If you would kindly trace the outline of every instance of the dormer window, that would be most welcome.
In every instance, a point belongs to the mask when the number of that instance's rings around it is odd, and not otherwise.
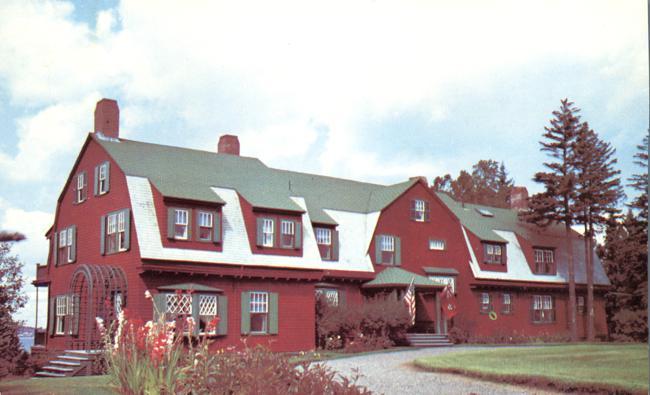
[[[174,238],[181,240],[187,240],[188,238],[189,218],[189,214],[188,210],[184,209],[175,209],[174,212],[175,217],[174,226]]]
[[[329,260],[332,256],[332,233],[331,229],[325,228],[315,228],[316,239],[320,253],[322,259]]]
[[[429,221],[429,203],[424,200],[417,199],[411,201],[411,219],[417,222],[422,222]]]
[[[295,243],[295,222],[293,221],[281,220],[281,246],[284,248],[293,248]]]
[[[199,239],[202,241],[211,241],[212,239],[213,225],[214,217],[212,213],[200,211],[198,212]]]
[[[75,199],[75,203],[81,203],[87,199],[87,177],[85,171],[78,174],[76,178]]]
[[[549,274],[551,275],[555,273],[554,254],[554,250],[546,248],[534,248],[535,274]]]
[[[267,247],[274,247],[274,219],[264,218],[262,222],[262,246]]]
[[[499,244],[495,244],[485,243],[484,246],[484,262],[488,264],[501,264],[505,263],[505,247]]]

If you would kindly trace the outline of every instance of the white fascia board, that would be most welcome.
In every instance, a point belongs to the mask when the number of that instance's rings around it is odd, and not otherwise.
[[[252,253],[239,199],[237,192],[233,189],[212,187],[212,190],[226,202],[222,209],[223,248],[222,252],[162,247],[160,227],[153,201],[153,193],[148,179],[143,177],[127,176],[127,184],[133,210],[133,216],[141,257],[145,259],[150,259],[233,265],[258,266],[285,268],[331,270],[373,271],[371,266],[362,261],[350,263],[345,259],[341,259],[337,262],[323,261],[320,257],[308,213],[303,214],[303,256],[299,257],[257,254]],[[305,205],[303,197],[291,198],[304,209]],[[339,226],[340,230],[355,232],[349,229],[347,225]],[[350,242],[343,240],[341,246]],[[365,214],[356,214],[364,217],[365,223]]]
[[[551,283],[555,284],[560,283],[566,283],[567,281],[561,274],[552,275],[537,275],[532,272],[515,233],[510,231],[494,230],[493,231],[508,242],[506,250],[507,258],[507,272],[500,272],[481,270],[471,245],[465,228],[461,225],[461,229],[463,233],[467,248],[470,255],[470,260],[469,264],[473,274],[476,279],[517,281],[534,282]]]

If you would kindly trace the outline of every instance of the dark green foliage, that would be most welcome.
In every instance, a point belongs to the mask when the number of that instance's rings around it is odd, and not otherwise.
[[[404,302],[396,299],[393,295],[379,295],[364,301],[361,305],[341,305],[335,306],[331,305],[322,297],[317,299],[316,312],[317,346],[324,349],[344,349],[350,352],[355,352],[386,348],[404,342],[406,332],[410,325],[410,319]]]
[[[581,128],[574,147],[576,178],[576,194],[575,198],[576,214],[576,222],[584,226],[585,257],[587,280],[587,341],[593,341],[595,336],[594,325],[593,292],[593,261],[592,257],[593,245],[592,241],[596,231],[600,231],[609,218],[619,213],[617,204],[624,197],[619,177],[620,171],[613,169],[617,161],[614,157],[615,151],[610,144],[601,140],[593,130],[586,128]]]
[[[13,320],[12,314],[25,305],[26,300],[25,296],[21,293],[24,282],[22,275],[22,264],[16,256],[10,255],[11,245],[7,243],[0,243],[0,378],[10,374],[22,374],[25,370],[24,366],[27,365],[25,353],[22,349],[17,335],[18,323]]]
[[[540,142],[541,150],[549,155],[551,160],[543,164],[548,171],[536,173],[533,180],[545,186],[544,192],[531,196],[528,203],[529,209],[520,214],[522,219],[542,227],[555,223],[565,225],[565,247],[567,251],[571,251],[571,225],[576,222],[577,211],[575,202],[577,177],[575,148],[579,134],[587,133],[589,129],[587,124],[580,121],[578,114],[580,110],[565,98],[561,103],[561,109],[553,112],[554,118],[550,120],[550,127],[545,127],[544,140]],[[569,327],[572,341],[577,341],[575,278],[575,268],[572,254],[568,254],[569,300]]]
[[[0,231],[0,242],[10,242],[21,241],[25,239],[25,237],[23,234],[16,232],[12,232]]]
[[[640,193],[632,202],[630,206],[638,212],[639,220],[643,223],[647,225],[648,217],[648,139],[648,135],[646,135],[643,140],[642,144],[637,146],[638,152],[634,155],[636,164],[642,168],[642,173],[633,175],[629,180],[631,186]]]
[[[493,160],[481,160],[473,166],[471,174],[463,169],[455,180],[448,174],[442,177],[435,177],[432,188],[435,191],[447,192],[455,199],[464,203],[470,203],[505,208],[509,207],[508,197],[513,185],[512,179],[508,178],[508,174],[503,163],[500,164]]]

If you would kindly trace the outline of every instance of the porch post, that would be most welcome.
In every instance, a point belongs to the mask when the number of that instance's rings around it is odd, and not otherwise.
[[[440,335],[441,331],[441,322],[442,316],[441,312],[440,293],[441,292],[437,291],[435,293],[435,333]]]
[[[36,303],[35,308],[36,306],[35,314],[34,333],[34,344],[36,341],[37,334],[38,328],[38,322],[39,302],[39,288],[41,287],[36,286]]]

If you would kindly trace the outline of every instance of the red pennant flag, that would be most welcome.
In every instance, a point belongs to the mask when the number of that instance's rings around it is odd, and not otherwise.
[[[449,319],[453,318],[457,313],[457,307],[455,295],[453,293],[449,284],[445,286],[442,292],[442,305],[445,317]]]

